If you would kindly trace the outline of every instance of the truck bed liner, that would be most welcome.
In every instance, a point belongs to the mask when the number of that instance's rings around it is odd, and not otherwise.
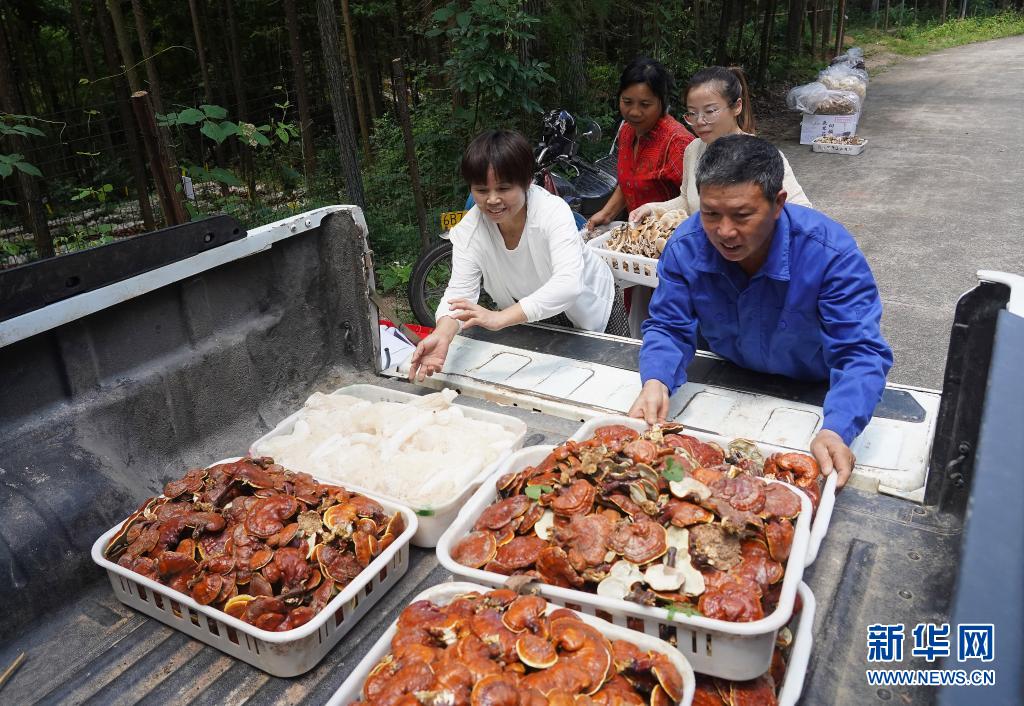
[[[412,597],[426,587],[451,578],[438,564],[433,552],[412,547],[408,572],[368,616],[364,617],[318,667],[295,679],[273,678],[119,604],[99,571],[89,571],[84,590],[69,596],[69,603],[18,637],[0,646],[0,665],[10,664],[21,650],[30,656],[0,694],[0,702],[24,704],[94,703],[231,704],[323,703],[340,686],[347,674]],[[802,702],[808,704],[930,703],[933,693],[925,689],[890,689],[887,695],[866,684],[864,673],[867,623],[944,621],[953,585],[960,527],[945,516],[904,500],[851,488],[838,494],[830,530],[817,562],[804,576],[820,603],[815,628],[815,644]],[[576,427],[576,422],[474,399],[461,398],[465,403],[519,416],[529,423],[529,444],[555,443],[568,437]],[[369,378],[365,375],[331,375],[316,386],[325,390],[360,381],[417,391],[406,383]]]

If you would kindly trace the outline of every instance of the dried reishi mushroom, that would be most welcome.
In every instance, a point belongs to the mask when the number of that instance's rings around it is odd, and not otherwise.
[[[452,547],[451,556],[457,562],[470,568],[480,568],[493,559],[497,552],[497,542],[493,533],[486,531],[471,532]]]
[[[765,486],[765,502],[760,514],[763,519],[780,518],[791,519],[797,516],[801,510],[801,501],[794,491],[777,482]]]
[[[650,520],[633,521],[623,521],[618,524],[609,538],[608,543],[609,548],[621,555],[628,561],[639,564],[643,564],[658,558],[667,550],[666,534],[664,526]]]
[[[389,516],[377,501],[339,487],[319,484],[311,476],[290,472],[269,458],[247,458],[206,468],[189,470],[182,479],[165,484],[165,496],[148,499],[122,526],[104,550],[108,559],[190,596],[199,603],[219,609],[257,627],[269,630],[290,630],[308,622],[329,603],[332,597],[360,574],[365,564],[405,531],[401,513]]]
[[[765,526],[765,533],[767,538],[768,550],[772,558],[780,562],[785,562],[789,556],[795,534],[795,530],[791,522],[786,519],[770,520]]]
[[[672,422],[640,432],[625,425],[600,426],[591,438],[561,444],[536,465],[508,472],[498,482],[499,498],[476,518],[471,535],[453,552],[468,565],[483,561],[483,569],[505,575],[514,583],[537,581],[648,605],[692,604],[694,598],[712,592],[711,605],[725,602],[722,593],[752,585],[762,611],[771,612],[778,603],[778,586],[786,570],[780,558],[792,543],[787,536],[801,509],[795,490],[767,482],[760,476],[766,469],[789,481],[812,477],[818,472],[801,454],[776,454],[767,463],[755,443],[736,439],[726,448],[685,433],[683,425]],[[821,495],[819,482],[800,487],[815,498]],[[734,611],[726,604],[719,614],[750,614],[754,609]],[[494,553],[490,538],[477,533],[493,533]]]
[[[516,653],[519,658],[526,666],[536,669],[543,669],[553,666],[558,660],[558,655],[554,647],[548,639],[527,633],[520,636],[516,643]]]
[[[740,563],[741,559],[740,550],[740,541],[738,537],[726,531],[721,525],[715,524],[693,526],[689,531],[689,551],[694,560],[723,571],[727,571]]]
[[[711,498],[712,490],[702,483],[691,477],[686,477],[679,481],[670,481],[669,488],[672,494],[677,498],[684,500],[691,497],[701,501]]]

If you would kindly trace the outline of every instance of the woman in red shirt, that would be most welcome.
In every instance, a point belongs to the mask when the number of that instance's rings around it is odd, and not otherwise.
[[[611,221],[625,209],[629,212],[644,204],[674,197],[679,193],[683,166],[683,152],[694,137],[683,125],[667,113],[674,82],[671,73],[659,62],[649,58],[638,58],[628,65],[620,78],[619,93],[619,108],[624,121],[618,134],[618,186],[605,206],[587,221],[588,230]]]

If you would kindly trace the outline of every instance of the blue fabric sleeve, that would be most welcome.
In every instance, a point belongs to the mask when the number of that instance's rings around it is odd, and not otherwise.
[[[686,368],[693,359],[696,347],[697,323],[689,288],[679,265],[678,249],[669,247],[662,255],[657,266],[659,285],[654,291],[649,307],[649,317],[642,326],[643,343],[639,355],[639,368],[642,385],[651,379],[657,379],[667,386],[671,394],[686,382]]]
[[[824,360],[830,371],[830,389],[825,398],[823,428],[835,431],[848,446],[868,423],[885,387],[886,376],[893,363],[892,351],[882,335],[880,327],[882,304],[874,278],[862,253],[854,247],[833,260],[826,272],[819,297],[818,310],[822,326]]]

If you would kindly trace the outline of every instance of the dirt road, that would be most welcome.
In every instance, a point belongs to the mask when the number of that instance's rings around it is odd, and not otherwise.
[[[858,133],[871,141],[866,151],[857,157],[814,153],[798,143],[798,127],[786,132],[786,140],[771,136],[791,162],[795,174],[816,207],[847,226],[857,238],[874,271],[884,302],[883,329],[895,353],[891,382],[940,388],[952,316],[958,297],[975,283],[978,269],[995,269],[1024,274],[1024,36],[959,47],[896,64],[872,78]],[[797,127],[800,117],[793,113],[793,125]]]

